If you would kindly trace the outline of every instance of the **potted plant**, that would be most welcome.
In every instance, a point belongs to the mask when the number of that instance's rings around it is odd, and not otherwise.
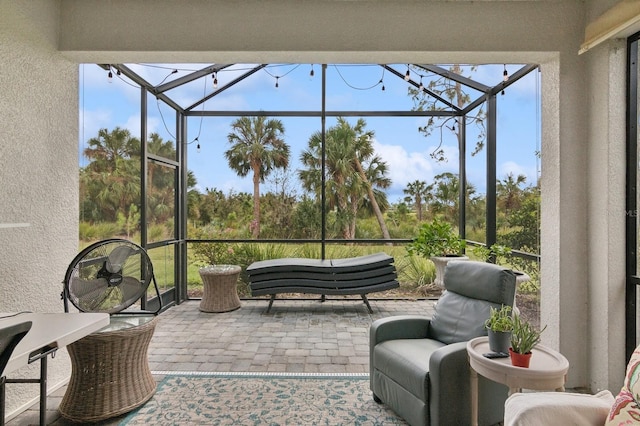
[[[537,330],[532,324],[525,320],[521,319],[520,315],[513,315],[512,319],[513,325],[511,340],[511,346],[509,349],[512,365],[522,367],[528,368],[532,354],[532,351],[540,341],[541,335],[546,328],[546,326],[540,330]]]
[[[450,223],[436,217],[430,222],[426,222],[420,226],[417,237],[410,243],[406,247],[409,254],[416,254],[429,259],[434,263],[436,270],[436,275],[434,283],[441,288],[444,287],[442,279],[444,275],[444,270],[449,260],[469,260],[463,253],[466,245],[466,241],[460,237],[453,229]]]
[[[491,307],[489,318],[485,322],[485,326],[487,330],[490,350],[495,353],[508,354],[511,338],[513,326],[512,311],[511,306],[506,305],[502,305],[500,309]]]

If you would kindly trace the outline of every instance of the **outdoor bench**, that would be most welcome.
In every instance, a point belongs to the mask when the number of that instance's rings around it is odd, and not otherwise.
[[[288,258],[274,259],[255,262],[247,267],[247,272],[252,296],[271,295],[266,313],[269,312],[277,294],[288,293],[300,293],[321,294],[323,302],[326,295],[360,295],[370,313],[374,313],[365,294],[387,290],[399,287],[393,257],[381,252],[375,254],[343,259],[324,259]]]

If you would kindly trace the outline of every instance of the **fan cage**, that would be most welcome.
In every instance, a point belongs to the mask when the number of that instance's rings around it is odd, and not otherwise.
[[[121,313],[136,303],[141,307],[136,311],[129,311],[125,313],[150,313],[142,310],[141,301],[148,288],[149,284],[153,281],[158,298],[159,306],[155,313],[159,312],[161,308],[161,299],[153,271],[153,265],[146,251],[140,246],[128,240],[122,239],[108,239],[91,244],[79,253],[70,264],[65,275],[63,295],[65,311],[68,312],[68,300],[81,312],[102,312],[112,314]]]

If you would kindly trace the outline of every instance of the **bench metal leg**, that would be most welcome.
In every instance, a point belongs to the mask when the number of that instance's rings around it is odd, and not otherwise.
[[[276,297],[275,293],[270,295],[270,300],[268,306],[268,307],[265,313],[269,313],[274,301]]]
[[[366,294],[361,294],[363,301],[366,305],[370,314],[373,314],[373,312],[368,300],[366,296]]]

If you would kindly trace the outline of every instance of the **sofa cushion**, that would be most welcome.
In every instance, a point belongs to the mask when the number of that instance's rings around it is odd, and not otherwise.
[[[627,366],[626,373],[622,389],[618,394],[607,418],[606,425],[635,424],[640,423],[640,407],[639,403],[640,397],[640,347],[636,347]]]

